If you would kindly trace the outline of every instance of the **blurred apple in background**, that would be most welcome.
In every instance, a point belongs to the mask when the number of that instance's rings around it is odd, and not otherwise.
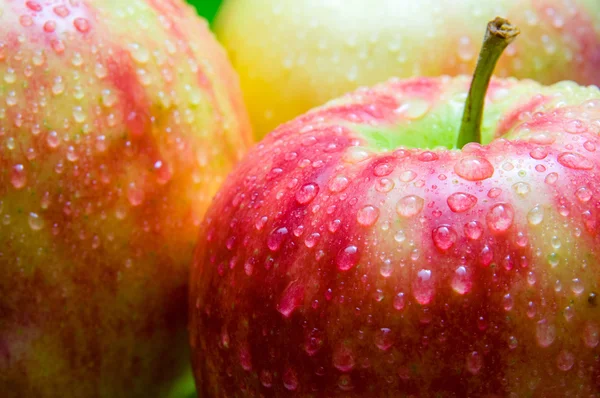
[[[496,75],[532,78],[546,84],[566,79],[585,84],[600,84],[600,2],[596,0],[375,0],[224,0],[213,26],[218,38],[228,51],[232,62],[240,75],[242,87],[256,135],[262,137],[278,125],[334,97],[363,85],[370,85],[393,77],[453,75],[470,72],[474,66],[481,34],[480,27],[497,15],[505,16],[521,28],[522,38],[508,48],[496,71]]]
[[[219,44],[190,6],[181,1],[157,0],[34,1],[5,1],[0,7],[0,224],[0,389],[2,397],[164,397],[176,378],[184,376],[189,360],[186,321],[188,271],[199,223],[212,196],[226,174],[251,143],[251,132],[236,76]]]

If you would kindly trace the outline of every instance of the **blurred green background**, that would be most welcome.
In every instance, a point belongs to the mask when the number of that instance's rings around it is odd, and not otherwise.
[[[186,374],[177,382],[175,387],[167,398],[195,398],[197,397],[192,374]],[[211,24],[222,1],[223,0],[187,0],[187,2],[195,7],[199,15],[208,20]]]
[[[212,23],[212,21],[222,0],[187,0],[190,4],[194,6],[198,12],[198,14],[205,18]]]

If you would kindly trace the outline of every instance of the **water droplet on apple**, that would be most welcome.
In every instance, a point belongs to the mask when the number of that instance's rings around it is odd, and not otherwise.
[[[539,160],[541,160],[547,157],[548,153],[548,150],[544,147],[536,147],[530,152],[530,156],[534,159]]]
[[[268,248],[272,251],[278,251],[280,248],[289,231],[286,227],[281,227],[273,230],[269,236],[267,240],[267,244]]]
[[[451,211],[458,213],[463,212],[469,210],[475,206],[477,202],[477,198],[473,195],[466,193],[461,192],[457,192],[450,195],[447,200],[447,203]]]
[[[554,185],[556,182],[558,178],[558,174],[554,172],[550,173],[546,176],[545,181],[548,185]]]
[[[336,262],[337,266],[340,271],[347,271],[357,265],[359,257],[358,251],[357,247],[353,245],[350,245],[339,251],[336,258]]]
[[[251,356],[249,348],[245,345],[244,345],[240,348],[239,353],[239,357],[240,363],[242,367],[245,371],[251,371],[252,369],[252,365]]]
[[[452,278],[451,282],[451,286],[453,290],[459,294],[463,295],[467,293],[471,290],[472,286],[472,278],[466,266],[462,265],[457,267]]]
[[[600,340],[600,330],[596,323],[590,321],[586,321],[583,330],[583,340],[586,346],[590,348],[595,348],[598,344]]]
[[[375,176],[377,176],[381,177],[389,175],[393,170],[393,166],[387,163],[380,163],[374,168],[373,172]]]
[[[393,306],[395,310],[401,311],[405,306],[405,297],[404,293],[400,292],[398,293],[397,293],[393,300]]]
[[[593,162],[581,155],[577,153],[571,152],[564,152],[559,155],[557,159],[559,163],[565,167],[572,169],[579,170],[591,170],[594,166]]]
[[[442,225],[432,230],[432,238],[435,246],[440,250],[445,251],[451,248],[455,244],[457,237],[456,233],[451,226],[447,225]]]
[[[558,368],[562,371],[567,371],[571,369],[573,367],[575,359],[573,354],[570,352],[566,350],[561,350],[558,355],[557,358],[557,364]]]
[[[282,377],[283,383],[285,388],[290,391],[295,391],[298,387],[298,380],[296,372],[294,369],[288,367],[285,370]]]
[[[414,120],[422,118],[430,109],[430,103],[424,99],[414,98],[408,98],[394,111],[398,114],[408,119]]]
[[[508,344],[509,349],[514,350],[518,345],[518,341],[516,337],[514,336],[510,336],[509,335]]]
[[[467,355],[466,362],[466,367],[469,372],[474,375],[478,373],[481,369],[483,365],[483,359],[481,355],[476,351],[473,351]]]
[[[401,243],[405,241],[406,239],[406,235],[404,231],[402,230],[398,230],[394,235],[394,240],[399,243]]]
[[[512,187],[516,194],[522,197],[526,196],[530,193],[531,189],[530,185],[528,183],[524,182],[518,182],[512,185]]]
[[[533,301],[529,301],[527,305],[527,309],[526,311],[527,317],[531,319],[532,318],[535,316],[536,312],[536,307],[534,302]]]
[[[314,328],[307,335],[305,341],[304,347],[306,352],[309,356],[313,356],[320,350],[323,345],[324,341],[324,333],[318,329]]]
[[[536,325],[536,338],[539,346],[545,348],[550,346],[554,341],[556,337],[556,329],[554,325],[550,323],[545,319],[541,319],[543,320],[538,321]]]
[[[484,230],[482,224],[479,222],[474,220],[469,222],[465,224],[464,229],[465,234],[469,239],[474,240],[478,240],[482,235]]]
[[[594,143],[590,141],[586,141],[583,145],[586,150],[590,152],[595,152],[596,148],[595,144]]]
[[[494,167],[489,161],[484,158],[478,157],[463,157],[454,165],[454,170],[457,175],[469,181],[480,181],[491,177],[494,172]]]
[[[404,197],[399,200],[396,206],[396,210],[397,214],[404,218],[408,218],[413,217],[421,212],[424,204],[424,201],[420,196],[410,195]]]
[[[44,219],[37,214],[38,213],[31,212],[29,215],[28,222],[30,227],[33,231],[37,231],[41,230],[44,226]]]
[[[572,283],[571,288],[572,292],[576,295],[581,295],[584,291],[584,285],[582,281],[578,278],[574,278],[573,280],[572,278]]]
[[[304,285],[296,281],[291,281],[288,285],[283,291],[279,302],[277,306],[277,311],[281,313],[284,317],[289,318],[294,311],[297,307],[301,306],[304,300]]]
[[[375,344],[381,351],[386,351],[392,346],[394,341],[393,336],[391,329],[387,328],[380,328],[375,334]]]
[[[262,385],[266,388],[268,388],[272,387],[273,379],[272,373],[267,370],[263,369],[261,372],[259,377]]]
[[[383,193],[387,193],[391,191],[395,185],[395,184],[392,179],[385,178],[381,178],[376,182],[375,189],[379,192]]]
[[[434,281],[431,270],[426,269],[422,269],[418,272],[413,284],[413,294],[417,302],[422,305],[426,305],[430,303],[433,298],[434,290]]]
[[[538,225],[543,221],[544,217],[544,211],[542,207],[538,205],[537,205],[530,210],[527,215],[527,219],[530,225]]]
[[[319,189],[318,185],[313,183],[309,183],[304,185],[296,192],[295,199],[300,205],[304,205],[309,203],[317,196]]]
[[[507,311],[513,310],[512,309],[514,305],[514,301],[510,293],[508,293],[503,296],[503,302],[502,300],[504,310]]]
[[[588,130],[587,129],[586,125],[580,120],[569,120],[568,122],[564,123],[564,127],[566,132],[572,134],[579,134],[583,133]]]
[[[514,217],[514,211],[511,205],[507,203],[500,203],[493,206],[487,214],[486,219],[487,224],[492,233],[502,233],[509,229],[512,226]]]
[[[459,59],[466,62],[470,61],[475,57],[476,49],[470,37],[468,36],[460,36],[457,48],[457,52]]]
[[[133,206],[139,206],[144,200],[144,191],[136,186],[133,182],[129,184],[127,191],[127,196],[129,203]]]
[[[18,164],[12,167],[10,178],[11,183],[15,189],[22,189],[26,185],[27,181],[27,175],[24,167],[22,164]]]
[[[485,267],[489,266],[491,263],[493,259],[493,252],[491,248],[486,244],[482,249],[480,253],[480,264]]]
[[[377,220],[379,216],[379,209],[373,206],[367,205],[359,210],[357,213],[357,221],[360,225],[368,227],[373,225]]]
[[[580,202],[584,203],[589,201],[592,197],[592,191],[586,187],[584,186],[579,188],[576,192],[576,196]]]
[[[333,366],[342,372],[349,372],[354,368],[355,364],[353,353],[351,349],[341,344],[335,351],[333,355]]]

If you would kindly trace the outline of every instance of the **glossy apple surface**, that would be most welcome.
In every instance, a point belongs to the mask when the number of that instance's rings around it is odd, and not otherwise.
[[[236,76],[222,49],[192,9],[182,2],[162,0],[32,1],[11,0],[0,5],[0,281],[0,395],[5,397],[165,397],[170,384],[188,367],[186,316],[188,274],[199,223],[214,192],[249,144],[251,135]]]
[[[246,156],[220,189],[204,220],[192,270],[190,302],[190,331],[196,380],[205,396],[354,396],[359,397],[428,396],[596,396],[600,391],[600,360],[598,354],[600,315],[598,299],[600,276],[600,90],[568,83],[546,86],[528,80],[496,79],[490,84],[482,127],[483,145],[470,143],[461,150],[453,149],[470,79],[441,77],[395,80],[346,95],[277,128]]]
[[[600,20],[600,3],[596,0],[494,0],[490,1],[468,0],[383,0],[369,1],[357,0],[335,1],[311,0],[225,0],[215,21],[215,32],[228,51],[233,64],[240,75],[242,87],[257,137],[261,138],[277,126],[324,102],[363,85],[372,85],[392,77],[435,76],[446,74],[470,73],[474,67],[481,38],[480,27],[498,15],[504,16],[520,27],[523,36],[510,46],[496,69],[496,75],[535,79],[548,84],[563,80],[573,80],[581,84],[600,84]]]

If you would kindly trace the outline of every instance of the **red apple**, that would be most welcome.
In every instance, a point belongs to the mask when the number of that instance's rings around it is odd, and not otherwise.
[[[233,64],[240,75],[242,87],[256,135],[261,138],[281,123],[288,121],[314,107],[363,85],[372,85],[394,77],[454,75],[471,72],[476,62],[481,26],[497,15],[504,15],[520,27],[524,36],[510,47],[496,69],[496,75],[504,77],[532,78],[547,84],[567,79],[583,84],[600,84],[600,25],[600,1],[595,0],[269,0],[224,0],[215,21],[215,32],[229,53]]]
[[[482,144],[456,145],[470,79],[466,77],[396,79],[348,94],[281,126],[250,151],[220,189],[203,222],[192,272],[190,300],[190,331],[196,381],[204,396],[347,396],[366,397],[511,396],[595,396],[600,394],[600,309],[597,297],[600,275],[600,89],[566,82],[546,87],[532,80],[494,79],[485,95],[486,79],[476,73],[459,138],[475,134],[484,94],[486,107],[481,126]],[[489,60],[482,56],[482,67],[490,69]]]
[[[170,386],[189,367],[186,316],[189,267],[201,219],[212,196],[225,175],[250,143],[250,130],[237,79],[223,51],[205,25],[183,1],[163,0],[26,0],[6,0],[0,7],[0,278],[0,396],[5,397],[165,397]]]

